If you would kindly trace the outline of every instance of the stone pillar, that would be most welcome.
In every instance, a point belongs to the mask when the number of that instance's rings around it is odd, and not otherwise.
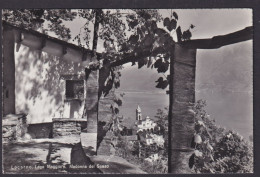
[[[87,128],[83,130],[82,131],[81,136],[81,140],[82,146],[86,153],[88,152],[91,154],[96,154],[97,146],[97,141],[98,121],[98,100],[99,102],[98,95],[98,76],[99,72],[100,71],[96,70],[95,71],[91,71],[87,78],[86,83],[86,101],[85,99],[86,113],[87,117],[85,117],[87,120]]]
[[[25,115],[22,115],[18,117],[18,124],[16,126],[16,139],[20,139],[24,137],[24,136],[27,132],[28,130],[27,119]]]
[[[3,48],[2,46],[3,52],[3,56],[2,54],[3,60],[3,115],[11,114],[15,114],[15,62],[14,49],[15,41],[14,34],[12,28],[9,27],[5,25],[3,25],[3,35],[2,33],[3,38],[2,42]]]
[[[108,155],[106,156],[112,155],[111,152],[111,141],[113,134],[112,132],[108,131],[106,134],[106,135],[102,141],[97,151],[97,154],[100,155]]]
[[[98,138],[97,155],[107,153],[111,152],[110,151],[110,143],[107,147],[107,143],[103,143],[103,141],[106,141],[108,134],[110,137],[108,130],[109,130],[109,126],[114,115],[112,111],[111,105],[115,104],[114,103],[114,90],[113,88],[105,98],[103,95],[102,95],[99,100],[99,104],[98,121]],[[101,70],[100,71],[101,73]]]
[[[170,137],[169,152],[170,157],[169,162],[169,173],[180,174],[187,173],[191,173],[189,166],[189,159],[193,152],[191,145],[194,134],[194,127],[195,119],[193,111],[191,109],[195,102],[195,80],[196,58],[196,49],[188,49],[184,48],[177,44],[176,43],[173,54],[172,52],[170,75],[171,73],[170,90],[170,106],[169,133]]]

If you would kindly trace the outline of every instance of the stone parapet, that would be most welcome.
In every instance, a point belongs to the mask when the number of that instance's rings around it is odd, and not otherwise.
[[[86,128],[87,124],[87,121],[84,119],[79,119],[61,118],[54,118],[52,119],[53,123],[53,138],[57,137],[66,136],[75,135],[79,135],[80,137],[81,131],[81,130]]]
[[[18,140],[24,137],[25,133],[27,133],[27,127],[28,127],[26,123],[26,115],[24,114],[10,114],[4,117],[3,116],[2,127],[2,134],[3,142],[6,143]]]

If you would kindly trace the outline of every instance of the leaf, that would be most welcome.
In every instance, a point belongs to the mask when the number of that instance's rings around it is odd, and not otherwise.
[[[146,20],[150,19],[151,17],[151,15],[143,10],[137,12],[140,16]]]
[[[128,41],[129,42],[133,44],[136,44],[138,42],[139,38],[139,36],[137,35],[131,35]]]
[[[163,24],[166,28],[167,27],[170,25],[170,19],[167,17],[166,17],[163,22]]]
[[[126,43],[123,43],[121,46],[120,52],[127,51],[128,49],[128,47]]]
[[[190,39],[192,36],[191,32],[189,31],[191,30],[187,30],[183,32],[182,38],[185,40],[190,40]]]
[[[163,80],[163,78],[161,77],[155,82],[159,82],[158,83],[156,86],[156,88],[158,88],[165,89],[168,85],[168,81],[167,80]]]
[[[110,78],[107,82],[106,86],[104,88],[104,92],[103,90],[104,96],[107,96],[108,95],[110,90],[112,89],[113,85],[113,80],[111,79]]]
[[[158,28],[157,25],[156,21],[153,20],[151,23],[151,28],[153,32]]]
[[[117,104],[115,104],[117,103],[113,104],[114,113],[117,114],[119,113],[119,109]]]
[[[174,29],[176,29],[177,23],[178,22],[174,19],[173,18],[170,22],[170,23],[167,27],[168,30],[171,31]]]
[[[32,10],[32,12],[37,18],[41,18],[43,16],[44,12],[44,10],[42,9],[35,9],[37,10]]]
[[[156,81],[154,82],[162,82],[163,81],[163,77],[161,77]]]
[[[119,88],[120,86],[120,80],[118,80],[118,81],[113,84],[115,84],[115,88]]]
[[[160,59],[156,60],[156,62],[154,64],[154,68],[158,68],[162,63],[162,59]]]
[[[178,20],[178,16],[176,12],[173,12],[172,14],[175,19]]]
[[[36,18],[38,19],[32,19],[31,22],[33,23],[37,23],[41,24],[44,23],[45,20],[44,19],[40,19]]]
[[[115,102],[118,106],[122,106],[122,100],[119,98],[117,98],[114,100]]]
[[[145,34],[144,34],[140,28],[137,28],[137,34],[142,38],[143,38]]]
[[[131,14],[129,14],[128,17],[133,20],[135,19],[135,16]]]
[[[195,160],[195,154],[193,153],[189,159],[189,168],[192,168],[194,164]]]
[[[138,25],[138,20],[134,19],[136,20],[130,21],[128,25],[129,25],[129,27],[133,29],[134,28]]]
[[[148,59],[146,58],[141,58],[143,59],[139,59],[138,62],[138,69],[139,69],[145,65],[146,63],[147,65]]]
[[[195,27],[192,23],[190,26],[191,30],[192,29]]]
[[[152,34],[147,34],[144,39],[144,45],[147,47],[151,46],[153,43],[154,39]]]
[[[169,66],[169,62],[168,61],[164,62],[162,62],[162,59],[158,59],[157,61],[159,62],[155,63],[155,65],[156,63],[155,68],[157,68],[158,73],[162,73],[163,72],[164,73],[168,70]]]

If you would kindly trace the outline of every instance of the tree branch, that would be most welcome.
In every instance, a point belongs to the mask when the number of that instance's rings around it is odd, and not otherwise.
[[[93,43],[92,50],[94,55],[96,55],[96,51],[97,47],[98,37],[99,25],[101,20],[101,16],[100,16],[102,12],[102,9],[96,9],[95,12],[95,17],[94,30],[93,39]]]
[[[127,53],[123,55],[119,55],[116,57],[114,57],[118,59],[117,60],[113,62],[111,62],[111,67],[119,66],[124,64],[132,62],[136,62],[140,59],[148,57],[152,55],[155,56],[164,52],[165,52],[162,47],[158,47],[158,48],[152,51],[152,52],[149,50],[145,50],[139,53],[134,52],[130,53]]]
[[[246,27],[245,29],[224,35],[216,36],[213,37],[208,39],[201,39],[178,42],[178,44],[179,44],[186,48],[201,49],[212,49],[219,48],[223,46],[232,44],[249,40],[253,38],[253,28],[251,25],[250,27]],[[134,52],[116,56],[117,60],[113,62],[111,62],[111,66],[113,67],[125,64],[131,62],[137,62],[139,59],[147,57],[151,55],[157,56],[155,55],[162,53],[162,48],[159,47],[158,50],[156,50],[151,53],[151,50],[143,51],[139,54],[137,54]],[[176,43],[174,42],[174,40],[172,44]]]
[[[253,28],[251,25],[250,27],[246,27],[245,29],[224,35],[215,36],[211,38],[207,39],[198,39],[180,42],[179,42],[183,47],[195,49],[214,49],[219,48],[223,46],[232,44],[249,40],[253,38]]]

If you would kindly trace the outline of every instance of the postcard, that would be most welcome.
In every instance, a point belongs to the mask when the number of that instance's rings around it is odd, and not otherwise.
[[[155,9],[135,9],[89,8],[85,9],[43,8],[25,8],[17,9],[3,8],[2,13],[2,114],[2,174],[165,174],[246,174],[254,172],[253,133],[253,10],[249,8],[231,9]]]

